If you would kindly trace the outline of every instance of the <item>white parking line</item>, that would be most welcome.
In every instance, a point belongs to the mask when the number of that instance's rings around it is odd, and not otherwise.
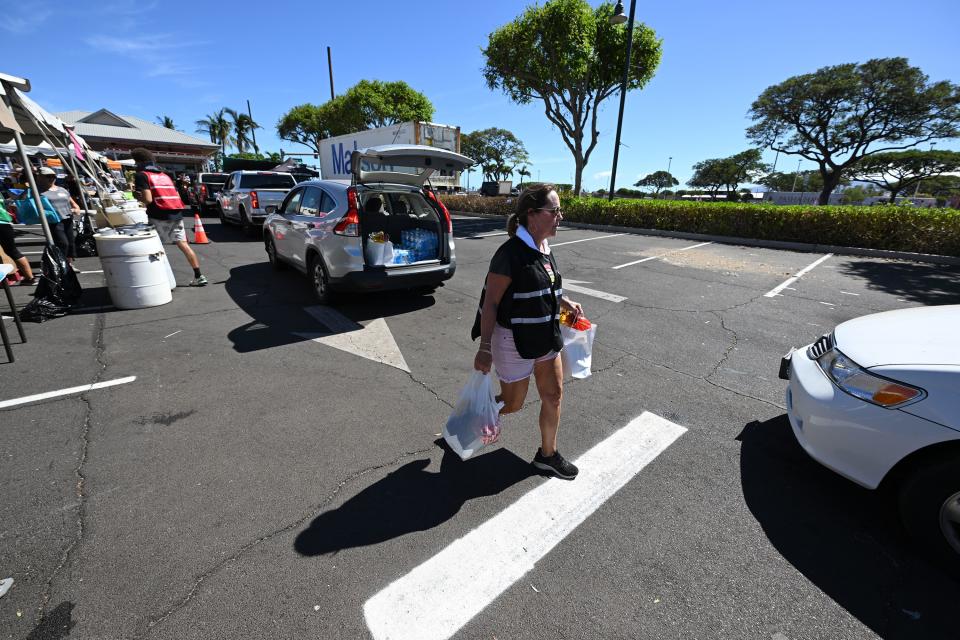
[[[370,598],[363,606],[366,621],[374,640],[447,640],[519,579],[599,507],[684,433],[686,429],[651,413],[644,413],[575,460],[581,472],[575,481],[548,480],[526,494],[510,506]]]
[[[658,259],[679,251],[683,251],[707,245],[712,244],[712,242],[706,242],[694,245],[671,251],[655,256],[649,257],[612,267],[612,269],[619,269],[652,260]]]
[[[588,241],[603,239],[627,235],[626,233],[618,233],[616,234],[611,234],[571,241],[564,242],[555,244],[551,243],[550,246],[552,248],[566,245]]]
[[[564,279],[562,283],[565,291],[571,291],[576,292],[617,303],[622,302],[628,298],[622,296],[588,288],[577,285],[582,284],[590,284],[590,282],[566,279]]]
[[[832,254],[827,254],[799,271],[793,276],[780,285],[764,295],[766,297],[774,297],[780,294],[781,291],[798,280],[804,275],[834,255]]]
[[[91,390],[104,388],[128,383],[136,380],[136,376],[129,376],[129,377],[74,387],[61,390],[48,392],[0,402],[0,409],[2,409],[17,405],[40,401],[55,397],[83,393]]]

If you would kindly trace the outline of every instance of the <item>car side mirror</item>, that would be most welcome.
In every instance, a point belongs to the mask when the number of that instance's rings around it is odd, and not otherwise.
[[[268,215],[276,213],[276,212],[278,208],[276,205],[266,205],[265,210]]]

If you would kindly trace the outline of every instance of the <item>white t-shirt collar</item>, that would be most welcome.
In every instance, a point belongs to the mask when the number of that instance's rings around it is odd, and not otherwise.
[[[534,240],[524,225],[518,225],[516,235],[519,238],[528,246],[532,249],[539,251],[545,255],[549,255],[551,251],[546,237],[543,241],[542,248],[539,248],[535,245]]]

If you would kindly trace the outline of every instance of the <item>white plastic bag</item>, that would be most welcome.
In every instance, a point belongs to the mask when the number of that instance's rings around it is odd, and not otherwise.
[[[366,264],[372,266],[380,266],[392,263],[394,254],[393,245],[391,241],[377,242],[368,239],[365,249],[365,254]]]
[[[596,330],[596,324],[591,325],[587,330],[577,330],[561,323],[560,329],[564,343],[564,347],[561,353],[564,377],[571,377],[580,379],[589,377],[591,373],[592,347]]]
[[[443,430],[443,435],[450,448],[464,460],[468,459],[484,446],[496,442],[500,435],[501,425],[499,412],[504,403],[496,401],[492,374],[484,374],[475,370],[462,391],[458,401]]]

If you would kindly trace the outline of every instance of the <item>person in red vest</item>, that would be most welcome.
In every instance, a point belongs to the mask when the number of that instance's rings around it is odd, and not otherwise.
[[[149,150],[141,148],[131,150],[131,155],[136,163],[135,192],[137,199],[146,205],[148,218],[163,242],[175,244],[182,251],[194,272],[194,279],[188,284],[192,286],[205,286],[209,282],[201,272],[198,258],[188,243],[182,218],[185,206],[173,181],[160,167],[156,166],[154,156]]]

